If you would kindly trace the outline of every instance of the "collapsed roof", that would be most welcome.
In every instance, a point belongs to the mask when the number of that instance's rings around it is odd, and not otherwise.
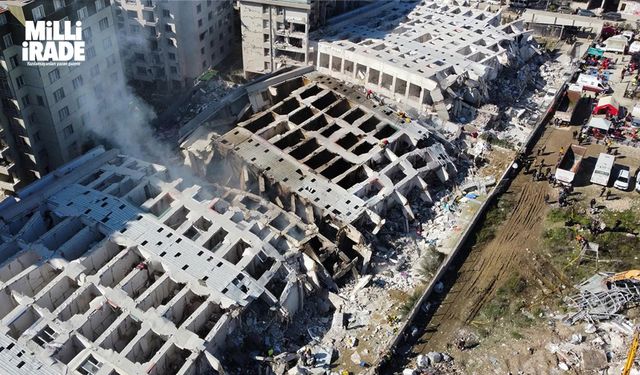
[[[312,35],[317,44],[317,68],[319,72],[365,87],[423,113],[434,112],[446,119],[462,102],[473,105],[480,104],[488,99],[486,81],[495,79],[504,66],[517,66],[535,54],[534,43],[529,31],[524,31],[522,21],[500,24],[500,14],[469,7],[466,2],[450,1],[414,1],[400,2],[392,1],[384,3],[376,3],[349,13],[352,17],[345,17]]]
[[[247,305],[258,299],[283,319],[303,308],[304,294],[331,282],[323,267],[304,254],[304,249],[333,246],[309,226],[300,224],[291,214],[255,195],[198,182],[190,176],[177,177],[166,168],[121,155],[115,150],[96,149],[24,189],[16,198],[10,197],[0,205],[0,330],[0,344],[28,353],[29,363],[11,364],[9,374],[46,367],[57,373],[80,369],[84,374],[103,373],[198,374],[223,372],[217,355]]]

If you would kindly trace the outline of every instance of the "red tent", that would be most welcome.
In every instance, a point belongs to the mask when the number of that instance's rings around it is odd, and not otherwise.
[[[593,111],[593,114],[597,115],[598,114],[607,114],[613,116],[617,116],[619,111],[619,105],[612,96],[604,96],[598,100],[598,102]]]

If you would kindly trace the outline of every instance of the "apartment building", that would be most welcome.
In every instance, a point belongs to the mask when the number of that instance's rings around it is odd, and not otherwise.
[[[301,66],[313,64],[314,59],[313,51],[309,45],[309,32],[325,24],[328,18],[348,11],[361,5],[361,1],[349,1],[331,0],[327,1],[311,0],[239,0],[241,23],[243,63],[245,75],[269,73],[286,66]]]
[[[190,87],[195,79],[208,69],[217,65],[228,56],[232,49],[234,36],[233,19],[234,10],[231,0],[174,1],[170,0],[115,0],[115,15],[120,37],[122,56],[126,63],[126,75],[134,85],[162,92]]]
[[[105,115],[104,111],[115,110],[108,105],[111,99],[101,94],[112,85],[122,84],[124,80],[111,7],[109,0],[16,0],[3,2],[4,7],[0,11],[0,104],[2,111],[0,118],[2,137],[0,155],[0,189],[6,194],[12,194],[24,184],[45,174],[79,155],[87,138],[86,125]],[[82,21],[82,33],[85,44],[85,62],[74,66],[29,66],[22,61],[21,46],[25,36],[24,25],[26,20],[45,20]]]

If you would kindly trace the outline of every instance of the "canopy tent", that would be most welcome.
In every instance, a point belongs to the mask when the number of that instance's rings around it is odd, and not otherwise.
[[[597,48],[592,47],[588,48],[587,54],[593,56],[600,58],[601,57],[604,55],[604,51],[603,50],[598,48]]]
[[[606,131],[610,129],[611,125],[611,121],[604,119],[606,118],[598,117],[592,117],[589,122],[588,125],[589,127],[594,128],[600,129]]]
[[[616,100],[611,96],[604,96],[599,99],[597,104],[594,109],[593,114],[608,114],[612,116],[617,116],[619,112],[619,106]]]

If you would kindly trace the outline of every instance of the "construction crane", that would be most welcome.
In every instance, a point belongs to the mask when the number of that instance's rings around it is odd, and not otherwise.
[[[626,271],[614,274],[604,279],[605,283],[613,283],[619,281],[631,280],[640,282],[640,270],[630,270]]]
[[[639,344],[640,338],[640,328],[636,327],[631,345],[628,354],[626,362],[621,375],[629,375],[634,363]]]

